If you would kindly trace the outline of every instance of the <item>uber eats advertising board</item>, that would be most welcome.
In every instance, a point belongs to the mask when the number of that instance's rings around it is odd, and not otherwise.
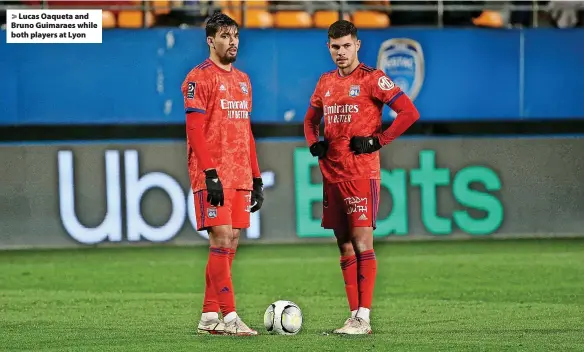
[[[584,138],[551,138],[489,139],[485,138],[417,139],[402,138],[381,150],[382,175],[379,212],[375,234],[377,240],[454,239],[486,237],[509,238],[543,236],[580,236],[584,223],[584,182],[581,177],[584,170]],[[0,145],[0,162],[4,165],[0,207],[0,248],[33,247],[55,247],[160,243],[185,244],[206,243],[206,231],[197,232],[192,193],[186,168],[186,150],[184,142],[97,142],[65,144]],[[265,185],[265,201],[261,211],[251,215],[251,226],[244,234],[242,241],[261,243],[310,241],[315,239],[332,238],[332,231],[320,228],[322,209],[322,181],[317,160],[311,156],[303,141],[258,141],[257,147]]]

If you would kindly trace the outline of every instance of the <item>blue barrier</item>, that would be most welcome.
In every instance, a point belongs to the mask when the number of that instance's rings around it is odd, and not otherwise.
[[[467,121],[584,118],[584,30],[529,29],[522,30],[444,29],[393,29],[386,30],[361,30],[362,47],[359,58],[370,66],[377,66],[380,46],[390,38],[408,38],[413,41],[405,47],[419,45],[418,52],[388,52],[389,62],[396,58],[413,65],[409,67],[384,66],[393,78],[412,87],[421,82],[415,101],[424,121]],[[203,29],[153,29],[149,30],[104,30],[103,44],[70,45],[66,44],[41,45],[0,43],[0,76],[2,83],[0,90],[1,125],[53,124],[93,124],[122,123],[126,124],[183,123],[184,117],[180,85],[188,71],[208,56]],[[241,33],[240,55],[236,65],[251,76],[254,94],[254,122],[277,123],[301,123],[311,94],[321,73],[334,68],[325,44],[326,30],[260,30],[244,29]],[[424,70],[416,79],[416,68]],[[391,119],[387,107],[384,119]]]

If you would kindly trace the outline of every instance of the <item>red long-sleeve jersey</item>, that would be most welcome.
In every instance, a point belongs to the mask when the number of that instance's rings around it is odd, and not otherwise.
[[[206,188],[204,170],[213,168],[217,170],[224,188],[252,190],[252,177],[261,177],[257,159],[255,141],[251,131],[250,119],[252,108],[252,91],[249,77],[243,72],[233,68],[228,72],[207,59],[189,72],[182,85],[186,117],[188,165],[192,189],[196,192]]]
[[[326,157],[319,160],[320,167],[324,178],[329,183],[342,182],[363,179],[380,179],[380,165],[379,152],[356,155],[350,150],[349,144],[352,136],[377,136],[382,146],[390,143],[409,128],[419,117],[419,113],[409,98],[383,72],[361,63],[352,73],[346,76],[340,76],[337,70],[327,72],[320,77],[310,101],[310,106],[306,114],[304,124],[305,137],[309,146],[319,140],[319,125],[324,116],[324,138],[330,143]],[[382,131],[382,112],[384,104],[389,106],[398,113],[396,119],[388,129]]]

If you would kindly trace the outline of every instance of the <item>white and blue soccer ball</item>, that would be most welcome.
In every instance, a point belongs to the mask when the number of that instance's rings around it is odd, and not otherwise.
[[[269,305],[264,314],[264,324],[266,329],[269,333],[281,335],[296,335],[301,329],[303,322],[303,316],[300,307],[292,301],[283,300],[279,300]]]

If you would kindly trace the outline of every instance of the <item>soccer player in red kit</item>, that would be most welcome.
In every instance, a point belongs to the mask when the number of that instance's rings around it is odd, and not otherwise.
[[[323,179],[323,208],[322,227],[333,230],[340,250],[340,263],[345,284],[345,289],[351,313],[343,326],[333,332],[340,334],[371,334],[370,313],[377,268],[375,253],[373,247],[373,232],[376,227],[376,218],[379,204],[380,178],[380,149],[391,142],[405,131],[419,118],[419,114],[412,102],[383,72],[358,62],[358,52],[361,44],[357,37],[357,30],[351,22],[342,20],[332,24],[328,31],[328,48],[337,68],[321,75],[310,101],[310,106],[305,116],[304,127],[305,137],[312,155],[319,158],[319,164]],[[390,106],[398,114],[388,130],[382,131],[382,110],[384,105]],[[324,140],[319,142],[319,124],[324,116]]]
[[[237,315],[231,273],[231,266],[237,247],[241,229],[250,227],[250,213],[260,209],[263,202],[263,185],[257,159],[255,143],[251,130],[250,117],[252,106],[252,90],[249,76],[231,65],[236,59],[239,41],[239,31],[237,23],[228,16],[219,13],[212,16],[206,23],[206,38],[210,51],[210,57],[192,69],[186,77],[182,85],[186,115],[188,159],[188,169],[194,196],[198,230],[208,230],[210,249],[206,270],[206,284],[202,315],[198,325],[198,333],[238,335],[257,335],[256,331],[248,327]],[[223,319],[218,318],[221,311]]]

